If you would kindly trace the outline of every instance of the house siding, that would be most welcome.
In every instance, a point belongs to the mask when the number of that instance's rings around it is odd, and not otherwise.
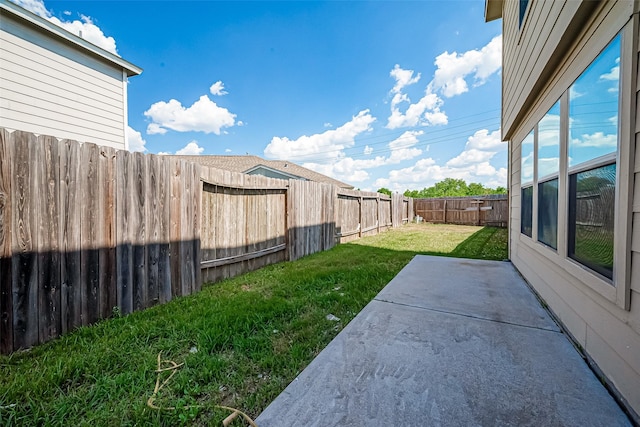
[[[636,415],[640,413],[640,107],[640,77],[638,63],[640,41],[637,18],[633,14],[638,5],[630,1],[613,2],[531,1],[522,29],[518,28],[518,2],[506,1],[503,7],[503,135],[510,145],[510,258],[522,275],[548,305],[551,310]],[[622,30],[627,38],[632,33],[633,42],[625,42],[623,55],[629,60],[626,68],[632,75],[620,77],[628,82],[622,84],[620,138],[631,158],[621,155],[618,161],[620,171],[619,196],[616,207],[622,221],[630,223],[627,227],[616,222],[616,257],[619,272],[617,277],[626,279],[615,286],[628,288],[627,304],[622,304],[614,286],[593,286],[599,279],[587,269],[567,258],[564,244],[554,251],[520,233],[520,197],[521,141],[614,36]],[[559,207],[559,241],[566,240],[566,208]]]
[[[99,59],[85,54],[66,44],[50,37],[26,24],[13,19],[4,13],[0,25],[0,123],[1,127],[89,142],[119,148],[125,148],[126,113],[122,106],[127,102],[122,70]]]

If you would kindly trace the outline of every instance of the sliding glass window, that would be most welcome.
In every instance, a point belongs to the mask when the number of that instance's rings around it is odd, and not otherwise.
[[[533,129],[521,143],[521,233],[532,238],[533,208],[533,189],[534,167],[534,132]]]
[[[558,101],[547,113],[538,124],[537,157],[538,194],[537,213],[537,222],[538,226],[537,235],[537,240],[552,248],[557,250],[558,214],[558,182],[560,147],[560,101]]]
[[[568,149],[569,181],[568,256],[609,279],[613,278],[614,226],[616,181],[616,156],[618,145],[619,93],[621,38],[618,34],[573,84],[569,90],[569,134]]]

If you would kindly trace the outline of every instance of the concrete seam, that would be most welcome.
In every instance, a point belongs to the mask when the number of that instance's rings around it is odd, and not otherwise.
[[[491,322],[498,323],[526,328],[539,330],[562,334],[562,330],[556,330],[548,328],[534,326],[499,320],[489,318],[451,311],[422,307],[410,304],[401,303],[377,298],[374,298],[374,302],[375,301],[419,309],[429,311],[448,314],[461,316],[474,319],[483,320]]]

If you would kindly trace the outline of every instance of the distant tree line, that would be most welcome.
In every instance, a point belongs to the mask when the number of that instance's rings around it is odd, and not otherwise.
[[[500,186],[494,189],[486,187],[479,183],[472,183],[468,184],[462,179],[447,178],[442,181],[437,183],[430,187],[419,190],[406,190],[403,195],[414,198],[456,197],[473,196],[479,196],[493,194],[507,194],[506,188]],[[391,191],[386,188],[381,188],[376,191],[384,194],[391,195]]]

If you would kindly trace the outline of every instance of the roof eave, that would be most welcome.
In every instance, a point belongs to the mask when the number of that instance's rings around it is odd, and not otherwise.
[[[51,34],[65,42],[83,49],[96,56],[121,68],[126,71],[128,77],[141,74],[143,69],[87,41],[35,14],[13,3],[6,0],[0,0],[0,11],[9,13],[14,16],[32,25],[41,30]]]
[[[504,0],[485,0],[485,22],[489,22],[498,19],[502,18],[502,12],[503,4]]]

